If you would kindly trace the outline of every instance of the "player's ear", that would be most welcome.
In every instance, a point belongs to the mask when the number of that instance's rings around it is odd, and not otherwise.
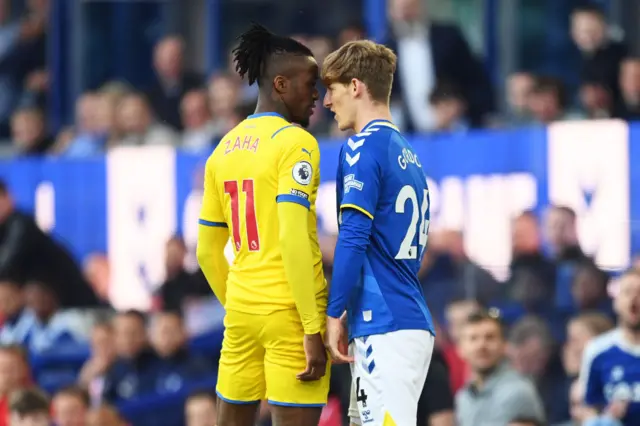
[[[283,77],[285,76],[278,75],[274,78],[273,82],[273,86],[276,92],[280,94],[283,94],[287,92],[289,83],[287,78]]]
[[[358,97],[362,95],[367,91],[366,87],[363,82],[357,79],[352,79],[350,85],[349,84],[349,89],[351,93],[354,97]]]
[[[348,87],[350,91],[354,94],[358,94],[358,84],[359,82],[356,78],[352,79]]]

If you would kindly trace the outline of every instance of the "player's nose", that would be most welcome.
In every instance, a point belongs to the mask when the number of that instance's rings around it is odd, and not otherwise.
[[[323,99],[323,106],[326,108],[331,108],[331,97],[329,92],[327,91]]]

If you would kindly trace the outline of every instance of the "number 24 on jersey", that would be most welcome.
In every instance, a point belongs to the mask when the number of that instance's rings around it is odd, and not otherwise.
[[[429,206],[428,190],[424,189],[422,201],[420,208],[416,191],[412,185],[406,185],[401,188],[396,199],[395,208],[395,212],[399,214],[404,214],[407,201],[412,203],[412,214],[409,226],[403,239],[395,259],[403,260],[410,259],[418,259],[418,250],[416,245],[414,245],[415,241],[416,233],[418,233],[418,243],[421,247],[422,252],[427,244],[428,235],[429,221],[426,217]]]

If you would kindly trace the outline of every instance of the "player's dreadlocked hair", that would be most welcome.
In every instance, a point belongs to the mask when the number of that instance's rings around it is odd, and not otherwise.
[[[264,75],[267,63],[272,55],[279,54],[287,54],[307,56],[312,56],[310,49],[292,38],[279,36],[274,34],[259,24],[253,23],[250,28],[239,37],[239,44],[233,51],[234,60],[236,64],[236,70],[243,78],[246,76],[250,85],[257,81],[260,85],[260,81]]]

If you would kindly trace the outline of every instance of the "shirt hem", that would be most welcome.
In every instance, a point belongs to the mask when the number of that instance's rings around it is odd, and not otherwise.
[[[401,324],[389,326],[389,325],[368,328],[359,330],[349,335],[349,340],[360,337],[365,337],[373,335],[378,335],[403,330],[422,330],[427,331],[435,337],[435,332],[434,327],[428,324],[418,324],[411,323],[407,324]]]

